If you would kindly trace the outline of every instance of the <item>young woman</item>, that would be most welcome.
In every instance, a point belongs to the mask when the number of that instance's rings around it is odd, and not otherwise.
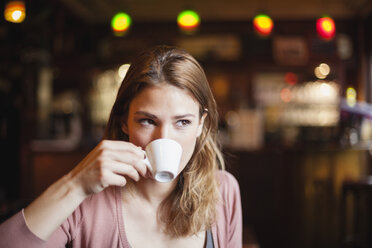
[[[242,247],[242,218],[239,186],[233,176],[224,170],[224,162],[216,142],[218,116],[215,102],[203,70],[197,61],[188,53],[175,47],[157,46],[143,53],[133,61],[120,88],[107,125],[104,140],[94,149],[69,173],[53,184],[40,196],[26,208],[5,222],[0,227],[0,247],[40,247],[204,247]],[[179,176],[169,183],[161,183],[154,180],[143,161],[145,156],[143,150],[149,142],[161,138],[172,139],[180,143],[183,149]]]

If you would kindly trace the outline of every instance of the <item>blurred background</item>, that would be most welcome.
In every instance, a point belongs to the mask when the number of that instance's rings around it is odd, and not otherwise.
[[[71,169],[99,142],[118,88],[132,58],[142,50],[157,44],[175,45],[186,49],[198,59],[204,68],[219,107],[220,119],[219,135],[227,163],[227,169],[239,180],[243,208],[244,246],[267,247],[372,247],[372,177],[372,5],[370,0],[229,0],[180,1],[162,0],[31,0],[27,1],[0,1],[0,36],[0,222],[23,207],[52,183]],[[183,10],[193,10],[192,15],[180,16]]]

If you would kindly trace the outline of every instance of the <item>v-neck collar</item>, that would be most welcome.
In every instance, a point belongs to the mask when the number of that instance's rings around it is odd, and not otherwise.
[[[121,192],[122,188],[117,186],[115,188],[115,193],[116,209],[117,219],[119,231],[119,236],[120,240],[123,245],[123,248],[131,248],[131,247],[128,240],[126,235],[125,228],[123,213],[122,197]]]
[[[125,228],[123,212],[122,192],[122,188],[117,186],[116,186],[114,190],[116,206],[116,214],[119,232],[119,237],[121,242],[123,246],[123,248],[131,248],[131,247],[128,240],[126,235]],[[216,248],[218,248],[217,231],[216,224],[214,224],[211,229],[214,246]]]

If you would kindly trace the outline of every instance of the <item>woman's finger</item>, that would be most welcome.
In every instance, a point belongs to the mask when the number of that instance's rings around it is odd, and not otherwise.
[[[115,161],[112,161],[107,163],[107,169],[111,171],[116,174],[122,175],[123,176],[127,176],[131,178],[135,181],[138,181],[140,178],[139,173],[140,173],[134,166],[127,164],[120,163]]]
[[[100,160],[110,162],[116,162],[120,164],[130,165],[132,166],[144,177],[146,176],[147,170],[146,164],[144,162],[142,157],[138,157],[138,156],[134,154],[129,152],[116,151],[105,149],[107,150],[102,150],[98,156]]]
[[[125,177],[121,175],[118,175],[114,173],[113,173],[107,177],[110,177],[107,180],[109,181],[109,185],[117,186],[121,186],[122,187],[126,185],[127,181]],[[106,188],[108,186],[107,184]]]
[[[105,149],[103,150],[108,150],[120,152],[131,153],[136,156],[143,159],[144,157],[144,152],[141,147],[136,146],[130,142],[113,140],[104,140],[100,142],[101,143],[97,146],[98,148],[98,150]]]
[[[134,164],[144,160],[144,155],[140,156],[130,151],[122,151],[106,149],[105,150],[101,150],[97,156],[102,158],[111,160],[124,163],[130,164]]]

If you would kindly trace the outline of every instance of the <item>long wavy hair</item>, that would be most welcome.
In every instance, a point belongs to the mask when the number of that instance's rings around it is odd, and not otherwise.
[[[165,225],[165,232],[174,237],[189,236],[210,228],[216,218],[216,207],[219,197],[218,184],[215,176],[217,169],[224,169],[224,162],[217,141],[218,116],[216,104],[203,69],[200,65],[189,53],[176,47],[164,46],[157,46],[140,54],[132,63],[120,87],[107,124],[104,136],[105,139],[129,141],[129,137],[121,129],[122,124],[126,121],[131,101],[146,87],[150,87],[161,84],[169,84],[189,92],[199,104],[199,119],[206,111],[207,114],[201,135],[197,139],[196,146],[193,154],[185,168],[180,174],[178,183],[174,190],[162,203],[158,211],[158,217]]]

